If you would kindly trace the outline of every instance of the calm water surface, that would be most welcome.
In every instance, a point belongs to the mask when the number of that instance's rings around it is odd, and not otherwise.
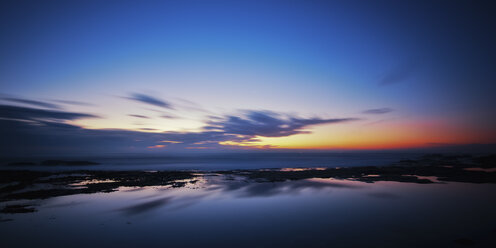
[[[64,171],[71,170],[183,170],[197,170],[208,171],[219,170],[252,169],[298,167],[332,167],[373,166],[381,166],[388,165],[403,159],[414,159],[419,157],[424,154],[418,153],[359,153],[355,152],[345,153],[307,153],[244,153],[222,154],[203,154],[199,155],[191,154],[171,156],[159,156],[155,157],[147,156],[140,156],[90,157],[76,157],[64,158],[67,160],[75,160],[92,161],[100,163],[100,165],[94,166],[43,166],[39,165],[21,166],[8,166],[7,164],[11,162],[33,162],[38,164],[42,161],[52,159],[65,159],[61,157],[27,158],[20,158],[0,159],[0,168],[4,170],[39,170],[43,171],[58,170]]]
[[[233,247],[464,247],[454,241],[464,238],[473,242],[473,247],[490,247],[496,243],[496,200],[496,185],[459,183],[421,184],[390,182],[366,183],[345,180],[325,179],[313,179],[273,183],[248,181],[241,177],[210,174],[196,179],[182,188],[160,187],[123,187],[115,192],[65,196],[36,201],[38,212],[22,214],[1,214],[0,230],[2,247]]]

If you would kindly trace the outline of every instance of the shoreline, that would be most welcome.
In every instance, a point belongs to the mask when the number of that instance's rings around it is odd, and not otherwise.
[[[121,187],[168,186],[174,188],[184,187],[188,183],[194,184],[198,179],[207,176],[217,176],[240,177],[250,183],[270,182],[274,183],[315,178],[328,178],[372,183],[382,181],[389,181],[407,183],[427,184],[457,182],[470,183],[496,183],[496,155],[479,157],[428,155],[416,160],[404,160],[387,166],[372,166],[333,168],[290,168],[239,170],[215,171],[197,171],[187,170],[165,171],[112,171],[90,170],[55,171],[13,170],[0,170],[0,201],[5,203],[14,201],[47,199],[53,197],[80,194],[107,193],[116,191]],[[37,211],[31,204],[8,204],[0,209],[0,213],[23,213]]]

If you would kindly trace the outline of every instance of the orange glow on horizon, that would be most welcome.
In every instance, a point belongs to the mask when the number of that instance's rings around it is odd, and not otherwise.
[[[310,134],[300,134],[284,137],[256,137],[259,141],[245,142],[242,143],[229,141],[220,143],[223,145],[229,145],[247,147],[258,149],[269,149],[274,148],[279,149],[332,150],[370,150],[393,149],[423,148],[434,147],[440,145],[458,145],[469,144],[492,143],[496,140],[495,136],[490,134],[484,135],[481,131],[460,127],[451,126],[444,122],[436,121],[428,122],[398,122],[384,123],[381,125],[364,125],[362,124],[334,126],[323,126],[315,127]]]
[[[148,146],[147,148],[153,149],[160,148],[164,148],[167,146],[165,145],[156,145],[152,146]]]
[[[284,149],[319,150],[371,150],[394,149],[423,148],[434,147],[438,145],[488,144],[496,142],[496,135],[486,130],[477,130],[470,127],[447,121],[431,120],[427,121],[401,120],[395,120],[378,123],[366,123],[360,122],[343,125],[324,125],[311,127],[308,132],[284,137],[254,137],[254,141],[245,142],[223,141],[217,143],[227,148],[248,149]],[[162,144],[146,147],[150,149],[166,148],[168,144],[172,145],[184,143],[179,140],[161,140]],[[217,142],[207,141],[201,141],[185,149],[212,149],[204,145]],[[167,131],[138,129],[128,127],[121,130],[160,133],[167,133]],[[193,132],[202,133],[201,128]]]

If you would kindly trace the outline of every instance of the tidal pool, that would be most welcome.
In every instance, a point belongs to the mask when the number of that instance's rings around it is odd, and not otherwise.
[[[490,247],[496,244],[496,184],[445,183],[419,184],[415,183],[381,182],[368,183],[350,180],[324,179],[314,178],[280,182],[260,182],[237,175],[203,174],[192,180],[188,179],[182,187],[164,186],[136,187],[121,187],[116,191],[107,193],[80,194],[54,197],[41,200],[20,200],[8,203],[24,204],[28,202],[36,207],[37,212],[17,214],[0,213],[1,247],[464,247]]]

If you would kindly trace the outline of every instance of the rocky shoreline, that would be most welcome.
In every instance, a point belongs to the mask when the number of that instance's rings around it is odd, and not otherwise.
[[[0,171],[0,202],[7,202],[21,200],[27,200],[44,199],[58,196],[116,191],[120,187],[135,187],[158,186],[182,187],[187,183],[193,183],[200,177],[204,175],[229,175],[242,177],[251,182],[281,182],[289,180],[300,180],[314,178],[331,178],[372,183],[380,181],[388,181],[425,184],[453,182],[478,183],[496,183],[496,155],[482,156],[457,156],[427,155],[417,160],[406,160],[385,166],[350,167],[342,168],[298,168],[278,169],[238,170],[207,172],[187,171],[103,171],[93,170],[56,172],[9,170]],[[11,204],[3,207],[0,212],[5,213],[23,213],[36,211],[32,206],[20,204]]]

